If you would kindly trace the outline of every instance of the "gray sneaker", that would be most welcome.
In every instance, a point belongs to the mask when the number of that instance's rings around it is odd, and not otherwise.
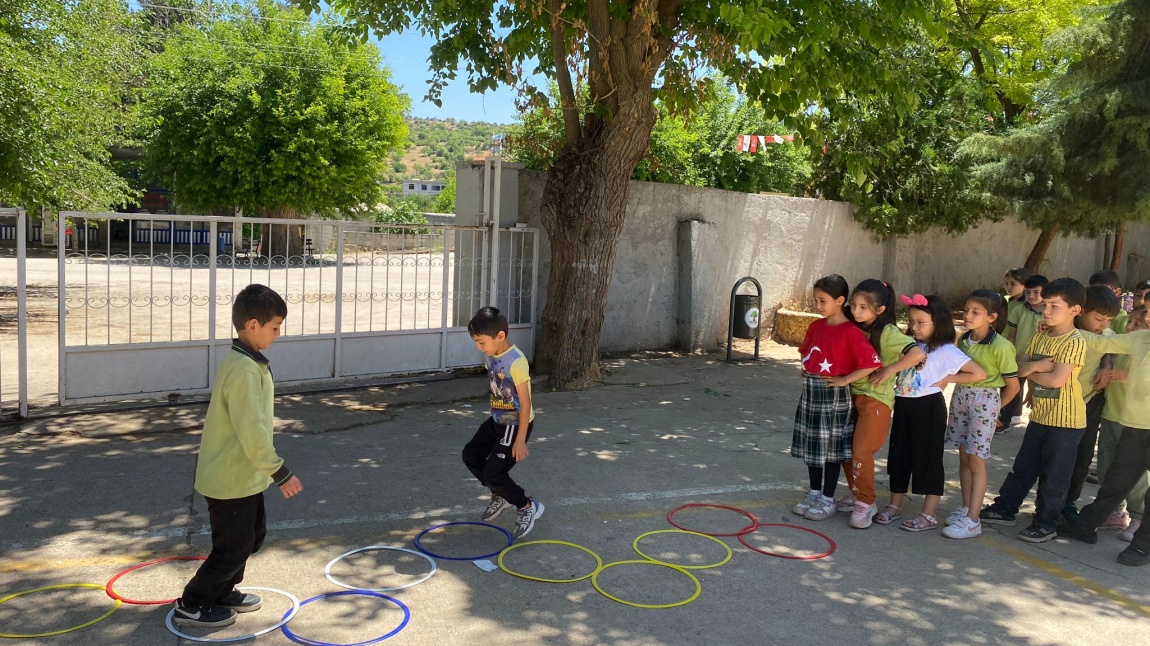
[[[481,521],[489,521],[500,515],[504,510],[512,508],[514,506],[497,494],[493,494],[489,504],[481,515]]]
[[[238,613],[254,612],[260,609],[262,604],[261,598],[257,595],[234,590],[217,602],[217,606],[230,609]]]
[[[819,500],[808,509],[804,516],[806,519],[818,521],[825,520],[836,513],[836,504],[833,499],[820,495]]]
[[[531,505],[522,509],[517,510],[517,517],[513,535],[515,539],[522,538],[532,531],[536,520],[544,514],[545,508],[543,504],[531,498]]]
[[[821,497],[821,492],[817,491],[810,491],[806,497],[792,508],[792,512],[797,515],[803,516]]]

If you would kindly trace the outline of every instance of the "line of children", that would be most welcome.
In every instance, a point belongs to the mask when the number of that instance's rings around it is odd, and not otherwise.
[[[1016,362],[1025,361],[1025,351],[1033,337],[1037,332],[1042,320],[1043,306],[1042,289],[1050,281],[1043,275],[1032,275],[1024,280],[1023,304],[1008,309],[1005,333],[1007,339],[1016,348]],[[1010,419],[1000,419],[995,433],[1005,433],[1020,418],[1023,404],[1029,399],[1029,395],[1024,397],[1022,392],[1026,385],[1025,379],[1019,378],[1019,400],[1013,401],[1006,407],[1010,409]]]
[[[1007,302],[1007,327],[1005,333],[1009,341],[1015,343],[1017,321],[1024,315],[1033,313],[1028,307],[1025,291],[1025,284],[1032,276],[1030,272],[1022,267],[1016,267],[1008,270],[1004,276],[1003,289]],[[998,432],[1005,432],[1021,419],[1023,407],[1022,398],[1021,394],[1002,407],[998,427]],[[1008,322],[1015,321],[1014,326]],[[1020,380],[1020,388],[1024,386]]]

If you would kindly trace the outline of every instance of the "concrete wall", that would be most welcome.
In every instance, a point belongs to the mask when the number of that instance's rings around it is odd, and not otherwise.
[[[900,293],[935,293],[956,301],[976,287],[998,287],[1006,269],[1022,264],[1039,234],[1014,221],[985,224],[957,238],[937,231],[894,241],[881,242],[852,219],[853,206],[845,203],[774,195],[755,195],[712,189],[632,181],[627,217],[619,244],[601,341],[603,351],[680,347],[713,349],[726,335],[730,288],[738,278],[751,274],[763,284],[763,327],[769,327],[777,306],[807,307],[812,283],[828,273],[841,273],[852,285],[867,277],[881,277],[891,282]],[[1068,275],[1084,280],[1104,263],[1105,240],[1059,237],[1051,248],[1043,271],[1051,278]],[[1123,267],[1128,288],[1150,270],[1150,226],[1132,225],[1127,233]],[[518,221],[542,230],[539,211],[545,174],[521,169],[518,173]],[[543,234],[540,263],[540,314],[545,301],[551,249]]]

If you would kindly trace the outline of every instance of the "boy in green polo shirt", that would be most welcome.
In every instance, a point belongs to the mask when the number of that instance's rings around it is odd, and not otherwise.
[[[1122,295],[1122,283],[1117,273],[1109,270],[1101,270],[1093,273],[1088,280],[1088,285],[1093,286],[1097,285],[1106,287],[1112,291],[1121,304]],[[1116,334],[1122,334],[1126,332],[1126,326],[1128,318],[1128,314],[1120,306],[1118,314],[1114,316],[1111,322],[1110,329]]]
[[[284,464],[273,446],[273,408],[274,386],[268,360],[261,352],[272,345],[287,314],[286,302],[273,290],[257,283],[243,289],[233,302],[232,319],[238,337],[217,371],[201,441],[194,487],[207,501],[212,537],[212,550],[178,600],[172,614],[176,626],[221,627],[236,623],[236,612],[250,612],[260,609],[260,597],[238,591],[248,558],[260,549],[267,531],[263,492],[274,482],[286,499],[302,491],[301,483]]]
[[[1005,337],[1016,347],[1016,362],[1026,361],[1026,349],[1037,331],[1042,320],[1043,304],[1042,288],[1050,282],[1045,276],[1035,274],[1026,279],[1024,283],[1023,300],[1020,306],[1008,307]],[[1025,401],[1026,380],[1020,377],[1019,382],[1020,391],[1018,397],[1008,404],[1003,406],[996,427],[996,434],[1004,433],[1021,418]]]

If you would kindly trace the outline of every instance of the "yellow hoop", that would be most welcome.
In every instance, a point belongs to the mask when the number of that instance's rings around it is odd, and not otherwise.
[[[110,617],[122,604],[121,600],[116,599],[112,610],[97,618],[77,626],[55,631],[35,634],[14,634],[0,633],[0,638],[26,639],[47,637],[59,635],[85,628]],[[82,583],[52,585],[15,593],[0,598],[0,605],[15,598],[33,593],[57,589],[74,588],[88,588],[104,590],[105,586],[96,584]]]
[[[721,566],[727,563],[732,557],[732,550],[726,543],[714,537],[704,534],[685,530],[673,529],[665,529],[652,531],[642,534],[634,539],[633,544],[633,548],[636,553],[643,558],[654,563],[673,566],[689,570],[696,570],[707,569]],[[642,552],[639,548],[639,543],[641,539],[651,535],[664,533],[675,533],[701,537],[712,541],[722,546],[726,552],[726,556],[721,561],[712,564],[698,565],[687,565],[668,562],[653,558]]]
[[[507,548],[500,553],[497,560],[498,566],[504,571],[513,576],[530,580],[548,583],[571,583],[580,581],[591,577],[603,567],[603,563],[600,557],[593,551],[586,547],[565,541],[553,540],[535,540],[521,543],[517,543]],[[513,549],[534,544],[551,544],[572,547],[583,551],[592,556],[596,562],[596,568],[591,572],[578,578],[562,579],[551,579],[523,574],[510,570],[504,563],[504,555]]]
[[[590,577],[593,587],[604,596],[619,603],[639,608],[650,609],[661,609],[681,606],[691,603],[699,597],[702,589],[699,580],[690,572],[678,566],[649,560],[624,560],[603,565]],[[682,601],[666,604],[642,604],[623,600],[607,593],[599,585],[597,579],[602,572],[611,567],[626,564],[639,564],[659,566],[674,570],[686,575],[695,585],[695,591],[690,597]]]

